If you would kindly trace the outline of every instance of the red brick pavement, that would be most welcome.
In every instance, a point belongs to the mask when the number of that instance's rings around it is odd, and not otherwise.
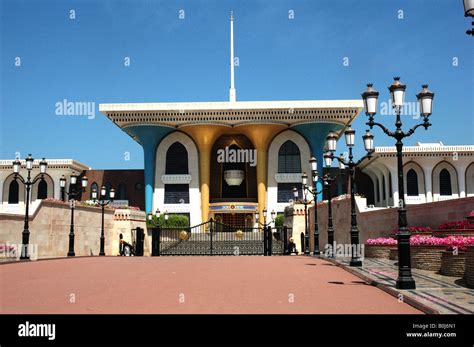
[[[408,314],[421,312],[384,292],[363,282],[357,277],[323,260],[300,256],[248,257],[242,256],[216,257],[94,257],[37,261],[0,265],[0,313],[243,313],[351,313]]]

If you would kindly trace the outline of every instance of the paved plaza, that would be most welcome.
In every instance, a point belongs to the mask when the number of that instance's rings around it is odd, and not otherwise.
[[[418,314],[422,312],[380,289],[367,283],[335,264],[325,260],[302,256],[286,256],[264,257],[260,256],[204,257],[79,257],[72,259],[59,259],[12,263],[0,265],[0,277],[2,281],[0,288],[1,308],[0,313],[77,313],[81,314],[130,313],[282,313],[356,314],[360,313],[389,314]]]

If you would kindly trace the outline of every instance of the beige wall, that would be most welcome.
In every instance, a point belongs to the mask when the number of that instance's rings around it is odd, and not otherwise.
[[[469,213],[474,210],[474,197],[457,199],[421,204],[407,206],[407,217],[409,226],[428,226],[432,228],[436,228],[441,224],[447,221],[464,220]],[[398,210],[395,208],[390,208],[359,212],[357,207],[357,218],[360,235],[360,242],[364,243],[368,238],[385,237],[389,236],[391,232],[397,228],[398,224]],[[334,235],[336,243],[346,244],[350,244],[350,199],[332,201]],[[300,238],[300,233],[304,231],[304,222],[303,205],[295,205],[296,214],[292,215],[292,208],[288,209],[289,217],[286,218],[286,225],[293,226],[293,236],[300,252],[301,251]],[[321,252],[327,243],[327,201],[325,203],[318,205],[318,216],[319,242]],[[308,208],[310,234],[311,244],[313,239],[314,219],[314,207]],[[365,206],[365,202],[360,200],[359,206]]]
[[[40,206],[30,218],[29,228],[30,232],[30,244],[37,248],[38,258],[63,257],[67,255],[69,242],[70,220],[71,214],[68,203],[47,201],[42,201]],[[101,209],[96,207],[77,206],[74,213],[75,251],[76,256],[83,256],[98,255],[100,247],[101,219]],[[125,241],[131,242],[131,229],[139,226],[146,230],[145,221],[145,213],[140,211],[120,210],[105,209],[104,218],[105,242],[105,255],[117,255],[119,251],[119,234],[123,233]],[[24,222],[24,216],[9,214],[0,214],[0,243],[7,243],[20,245],[22,241],[22,233]],[[149,254],[149,241],[146,235],[145,244],[145,253]]]

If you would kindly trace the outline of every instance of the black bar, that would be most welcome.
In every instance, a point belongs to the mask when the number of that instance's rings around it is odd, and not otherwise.
[[[305,235],[303,232],[300,234],[301,242],[301,252],[303,253],[305,249]]]
[[[210,240],[210,254],[212,257],[213,253],[213,235],[214,231],[213,224],[214,224],[212,218],[209,223]]]
[[[263,230],[263,236],[264,248],[263,252],[264,256],[268,256],[268,240],[267,229],[264,225]]]
[[[273,247],[272,243],[273,239],[272,229],[271,226],[269,226],[267,227],[268,245],[268,255],[271,256],[272,256],[272,251],[273,251],[272,247]]]
[[[363,345],[374,344],[379,346],[396,344],[411,345],[445,345],[450,346],[473,345],[474,339],[472,332],[473,315],[263,315],[117,315],[66,315],[0,315],[1,337],[2,347],[17,344],[30,346],[39,344],[44,345],[67,344],[87,345],[91,343],[103,345],[114,344],[123,344],[134,346],[152,342],[155,346],[158,337],[160,345],[166,342],[173,344],[222,344],[222,340],[234,343],[251,341],[255,344],[281,343],[287,345],[293,345],[301,343],[294,333],[286,330],[269,334],[255,333],[255,329],[239,329],[238,333],[229,335],[229,327],[243,326],[263,328],[263,331],[272,331],[277,327],[287,327],[298,326],[302,327],[317,326],[318,342],[324,342],[354,346],[355,343]],[[27,322],[39,324],[55,324],[55,339],[51,341],[46,337],[19,337],[19,325]],[[424,337],[406,336],[412,333],[456,333],[454,337]],[[202,332],[212,326],[212,340],[209,335]],[[442,324],[450,325],[444,328]]]

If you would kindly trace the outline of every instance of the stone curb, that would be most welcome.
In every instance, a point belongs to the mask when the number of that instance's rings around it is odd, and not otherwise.
[[[333,259],[327,258],[320,258],[328,261],[356,276],[360,278],[367,283],[380,289],[398,299],[398,295],[404,293],[401,291],[399,291],[380,282],[364,275],[355,270],[350,267],[340,263]],[[417,309],[427,314],[440,314],[440,312],[411,297],[405,296],[403,302],[404,302]]]

